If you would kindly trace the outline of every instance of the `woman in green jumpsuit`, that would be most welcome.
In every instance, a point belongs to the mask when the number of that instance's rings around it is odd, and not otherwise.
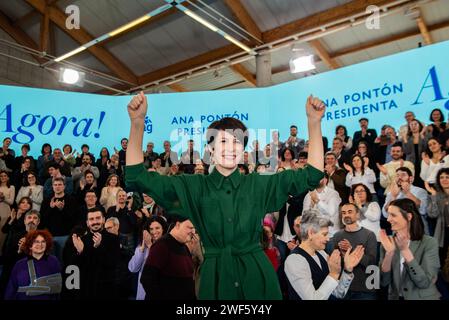
[[[240,174],[237,165],[241,161],[247,140],[247,129],[240,121],[230,118],[224,118],[213,123],[208,129],[208,143],[211,148],[215,168],[209,176],[198,175],[162,176],[155,172],[147,172],[143,164],[142,142],[145,116],[147,111],[147,100],[143,93],[139,93],[128,105],[131,127],[126,158],[127,165],[125,178],[127,185],[154,198],[156,202],[171,212],[186,216],[191,220],[200,236],[204,247],[204,262],[201,268],[199,299],[231,299],[235,300],[250,299],[282,299],[276,274],[260,244],[263,217],[268,212],[278,211],[285,203],[290,195],[297,195],[307,190],[315,188],[323,176],[322,172],[324,163],[321,129],[321,121],[325,108],[323,102],[317,98],[309,97],[306,104],[309,134],[309,151],[308,166],[297,171],[288,170],[272,175],[260,175],[256,173],[245,176]]]

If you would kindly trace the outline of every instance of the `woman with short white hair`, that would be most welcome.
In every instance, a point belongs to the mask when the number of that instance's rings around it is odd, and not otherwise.
[[[329,257],[324,251],[329,239],[329,228],[333,223],[316,209],[311,209],[304,212],[302,216],[300,229],[301,243],[287,258],[285,264],[285,272],[287,276],[289,288],[289,298],[292,300],[326,300],[334,298],[344,298],[354,277],[353,270],[358,264],[363,256],[364,252],[363,246],[358,246],[351,252],[347,251],[344,257],[344,269],[341,273],[341,258],[339,250],[334,250]]]

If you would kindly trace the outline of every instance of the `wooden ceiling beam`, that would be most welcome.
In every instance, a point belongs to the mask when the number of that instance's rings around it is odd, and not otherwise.
[[[225,4],[242,27],[251,34],[261,41],[262,37],[262,33],[260,29],[241,2],[240,0],[225,0],[224,2]],[[231,66],[232,70],[243,77],[251,86],[256,87],[256,79],[254,75],[250,72],[241,64],[236,64]],[[250,37],[250,45],[256,45],[258,44],[256,40]]]
[[[262,33],[260,29],[256,23],[241,2],[241,0],[224,0],[224,2],[229,9],[233,15],[244,29],[261,41],[262,41]],[[253,39],[249,43],[254,44],[258,43]]]
[[[393,2],[396,0],[354,0],[350,2],[339,6],[337,6],[329,9],[286,24],[263,33],[263,42],[268,43],[291,36],[303,31],[312,30],[333,22],[349,18],[357,14],[366,12],[366,8],[371,5],[383,6]]]
[[[35,50],[39,51],[39,47],[30,36],[27,35],[20,27],[14,26],[12,22],[4,13],[0,11],[0,28],[4,31],[19,44]],[[48,61],[35,55],[30,55],[39,63],[44,63]]]
[[[427,25],[423,16],[422,10],[419,8],[416,9],[419,11],[419,15],[417,19],[416,20],[418,27],[426,45],[429,45],[433,43],[434,42],[431,35],[429,30],[428,29]]]
[[[420,35],[421,34],[419,30],[410,30],[398,34],[369,41],[360,45],[353,46],[336,51],[330,54],[330,57],[334,59],[357,52],[386,44],[393,42]],[[449,28],[449,20],[448,20],[428,26],[428,31],[431,32],[446,28]]]
[[[257,83],[255,75],[254,75],[245,67],[241,64],[234,64],[236,65],[231,65],[230,67],[233,71],[242,76],[245,81],[253,87],[254,87],[258,86],[255,84]]]
[[[316,52],[322,61],[327,65],[329,69],[336,69],[341,67],[341,65],[333,58],[331,58],[328,52],[324,47],[322,43],[319,39],[317,39],[309,41],[309,43]]]
[[[188,90],[181,85],[177,83],[172,84],[167,86],[168,87],[174,91],[177,92],[187,92]]]
[[[13,25],[17,26],[25,23],[41,15],[40,14],[37,10],[35,10],[34,8],[26,14],[21,17],[17,19],[13,22]],[[47,0],[47,5],[50,6],[54,5],[60,0]]]
[[[42,16],[41,24],[40,29],[40,51],[43,52],[48,52],[49,39],[50,35],[50,31],[49,29],[50,25],[49,10],[47,5],[44,12]]]
[[[139,84],[144,84],[152,82],[181,73],[186,72],[190,69],[201,66],[208,63],[224,58],[237,53],[241,52],[241,49],[233,44],[231,44],[224,47],[219,48],[194,57],[154,71],[148,73],[138,77]]]
[[[123,80],[136,84],[137,84],[137,78],[130,69],[117,58],[104,48],[98,45],[88,48],[87,50],[112,71],[115,75]],[[95,38],[87,32],[84,28],[68,30],[65,25],[67,17],[63,11],[53,6],[48,7],[50,20],[58,26],[62,30],[81,45],[89,42]],[[24,0],[41,14],[45,14],[46,0]]]

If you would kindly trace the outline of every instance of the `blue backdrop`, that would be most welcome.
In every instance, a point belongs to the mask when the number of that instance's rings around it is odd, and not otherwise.
[[[193,138],[199,150],[204,144],[204,131],[211,122],[224,116],[233,116],[242,120],[251,130],[250,141],[256,137],[264,144],[270,140],[270,130],[279,130],[283,141],[288,136],[290,124],[297,124],[300,137],[307,138],[307,132],[304,105],[309,93],[322,98],[328,106],[323,123],[324,135],[332,140],[336,125],[342,124],[347,127],[350,134],[359,129],[358,118],[365,117],[370,118],[370,127],[379,130],[384,123],[398,127],[404,123],[404,112],[411,110],[423,121],[427,123],[431,109],[440,108],[446,115],[449,108],[449,66],[447,62],[449,55],[449,41],[437,44],[343,68],[333,71],[267,88],[220,91],[148,95],[149,105],[144,142],[154,141],[157,151],[161,151],[163,140],[169,139],[177,152],[186,145],[188,139]],[[33,156],[39,155],[42,143],[48,142],[55,147],[62,147],[66,142],[79,150],[82,143],[88,143],[96,156],[103,146],[120,149],[120,138],[128,136],[129,124],[126,108],[130,96],[117,97],[8,86],[0,86],[0,130],[2,138],[9,136],[13,138],[12,148],[19,154],[21,143],[31,143]]]

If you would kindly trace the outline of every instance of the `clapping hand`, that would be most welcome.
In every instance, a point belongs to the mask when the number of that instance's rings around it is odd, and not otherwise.
[[[362,245],[358,245],[354,250],[354,251],[350,253],[350,250],[346,251],[344,258],[344,267],[347,272],[352,272],[354,267],[358,265],[362,258],[364,254],[364,248]]]
[[[82,253],[84,248],[84,244],[79,236],[75,234],[73,234],[72,237],[72,241],[76,250],[77,250],[78,254],[80,254]]]
[[[383,229],[381,229],[379,233],[380,239],[380,241],[383,247],[386,252],[387,253],[391,254],[395,251],[396,247],[394,239],[386,234],[386,231]]]
[[[435,196],[437,193],[438,192],[434,189],[436,188],[431,187],[427,181],[425,181],[424,184],[426,189],[431,195]]]
[[[95,232],[93,236],[94,245],[93,243],[94,248],[98,248],[101,243],[102,237],[101,233]]]

